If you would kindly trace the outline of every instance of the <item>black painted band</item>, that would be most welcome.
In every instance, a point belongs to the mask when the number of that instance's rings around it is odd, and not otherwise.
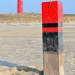
[[[50,27],[62,27],[62,23],[46,23],[42,24],[43,28]]]
[[[63,33],[61,32],[57,33],[59,32],[54,32],[52,33],[43,33],[43,52],[58,52],[56,53],[60,52],[63,52]]]

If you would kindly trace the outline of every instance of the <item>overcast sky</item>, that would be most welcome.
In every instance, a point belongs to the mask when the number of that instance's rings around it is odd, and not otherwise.
[[[17,11],[17,0],[0,0],[0,14],[9,13],[16,13]],[[41,3],[44,1],[51,1],[49,0],[23,0],[24,2],[24,12],[34,12],[41,13]],[[59,0],[63,3],[64,9],[64,13],[67,14],[75,14],[75,0]]]

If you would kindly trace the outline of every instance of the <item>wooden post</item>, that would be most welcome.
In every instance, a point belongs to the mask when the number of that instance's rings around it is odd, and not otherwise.
[[[44,75],[64,75],[64,64],[63,49],[63,30],[62,26],[63,22],[63,7],[61,2],[56,1],[52,1],[50,2],[43,2],[42,5],[42,25],[43,39],[43,61],[44,71]]]

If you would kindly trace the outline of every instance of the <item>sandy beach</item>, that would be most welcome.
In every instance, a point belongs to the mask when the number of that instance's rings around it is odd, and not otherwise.
[[[39,71],[43,70],[43,56],[42,41],[42,24],[40,23],[0,23],[0,65],[3,66],[11,67],[15,68],[17,66],[34,66],[34,68],[39,67],[41,67],[41,70]],[[66,23],[63,25],[64,29],[64,52],[63,50],[64,54],[64,59],[65,57],[64,63],[65,61],[64,66],[65,64],[64,68],[65,66],[65,75],[75,75],[75,45],[74,47],[75,43],[75,23],[71,24],[73,23],[67,24],[69,23]],[[14,75],[26,75],[24,74],[20,73],[22,74],[13,74]],[[1,69],[0,67],[0,72],[2,72]],[[37,73],[33,74],[36,75],[36,74]],[[8,74],[11,75],[12,75],[12,74]]]

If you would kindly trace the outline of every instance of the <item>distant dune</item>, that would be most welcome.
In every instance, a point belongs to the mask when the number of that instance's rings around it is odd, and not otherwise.
[[[74,22],[75,24],[75,14],[65,14],[64,17],[64,22],[69,23],[71,22],[72,24]]]
[[[22,14],[0,14],[0,23],[19,23],[32,22],[41,22],[41,18],[42,18],[41,14],[35,13],[26,13]],[[65,14],[64,17],[64,22],[66,23],[75,22],[75,14],[71,15],[73,14]]]

